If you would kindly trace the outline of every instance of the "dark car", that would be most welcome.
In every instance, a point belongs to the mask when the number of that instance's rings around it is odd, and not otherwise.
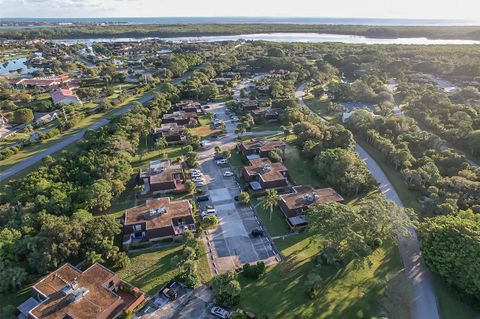
[[[221,154],[215,153],[213,158],[215,159],[213,160],[217,160],[224,159],[224,158],[223,154]]]
[[[235,202],[236,201],[239,201],[239,196],[238,195],[234,197]]]
[[[209,138],[213,140],[217,139],[218,137],[218,136],[214,134],[215,135],[210,135]]]
[[[201,195],[203,196],[199,196],[196,198],[197,202],[202,202],[207,201],[209,200],[209,196],[207,195]]]
[[[264,231],[262,229],[258,228],[251,230],[251,235],[254,237],[260,237],[264,235]]]

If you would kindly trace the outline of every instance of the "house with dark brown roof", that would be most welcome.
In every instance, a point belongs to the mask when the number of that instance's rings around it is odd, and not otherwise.
[[[178,125],[177,123],[166,123],[162,124],[160,128],[154,128],[154,138],[164,137],[168,145],[172,145],[183,144],[187,141],[186,131],[186,127],[182,125]]]
[[[191,100],[184,100],[175,104],[174,108],[173,106],[173,111],[183,112],[188,113],[196,113],[198,117],[199,116],[203,114],[204,112],[199,102],[195,102]]]
[[[171,201],[169,197],[164,197],[156,199],[151,199],[147,200],[145,205],[134,207],[126,210],[124,216],[124,224],[123,229],[124,241],[124,245],[134,244],[140,242],[162,240],[182,236],[184,231],[188,230],[192,231],[196,230],[193,214],[192,206],[188,200]]]
[[[344,200],[334,189],[330,188],[314,189],[309,186],[295,186],[292,193],[280,195],[279,207],[285,217],[290,228],[295,229],[305,227],[308,223],[305,216],[306,211],[311,205],[332,202],[340,202]]]
[[[29,319],[103,319],[115,318],[123,313],[132,312],[145,300],[146,296],[143,292],[120,279],[118,275],[100,264],[96,263],[83,271],[68,263],[62,266],[42,279],[33,286],[33,296],[17,308],[19,313],[18,318]]]
[[[238,109],[245,111],[250,111],[255,110],[259,108],[257,100],[243,99],[241,99],[237,101],[237,105]]]
[[[182,168],[180,164],[172,164],[170,160],[166,159],[164,160],[159,160],[151,161],[149,167],[140,169],[139,175],[137,180],[139,184],[144,186],[144,194],[159,194],[171,192],[180,192],[185,190],[185,180]]]
[[[266,108],[261,108],[254,110],[250,111],[251,114],[256,122],[265,123],[271,123],[278,122],[279,120],[279,114],[280,116],[279,110],[275,109],[273,109],[270,107],[264,107]]]
[[[170,123],[176,123],[177,125],[181,125],[189,127],[194,127],[198,125],[198,114],[195,112],[189,112],[189,113],[182,111],[174,111],[176,112],[165,114],[163,116],[162,122],[163,124]]]
[[[283,163],[273,163],[267,158],[260,158],[251,160],[250,159],[251,165],[245,166],[242,170],[242,175],[244,179],[249,185],[253,191],[260,192],[272,188],[285,188],[289,186],[288,175],[288,170]]]
[[[286,143],[281,140],[282,139],[274,138],[272,139],[253,139],[246,141],[240,142],[239,147],[240,151],[249,159],[253,159],[261,157],[267,157],[270,152],[278,150],[283,156],[286,147]]]

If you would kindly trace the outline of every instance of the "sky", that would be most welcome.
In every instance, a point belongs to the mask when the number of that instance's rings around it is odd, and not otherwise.
[[[355,0],[236,0],[142,0],[0,0],[0,18],[11,17],[57,18],[122,17],[178,17],[203,16],[207,17],[222,16],[288,17],[332,17],[385,18],[438,19],[479,19],[480,0]]]

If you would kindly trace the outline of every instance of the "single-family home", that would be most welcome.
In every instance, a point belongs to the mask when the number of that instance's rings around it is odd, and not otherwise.
[[[178,125],[177,123],[166,123],[162,124],[160,128],[155,128],[153,134],[155,138],[164,137],[168,145],[184,144],[187,139],[186,131],[186,127],[182,125]]]
[[[259,158],[257,159],[250,160],[251,165],[245,166],[242,170],[242,175],[244,179],[249,185],[253,192],[261,192],[271,188],[287,188],[290,184],[288,180],[288,168],[281,162],[273,163],[267,158]]]
[[[54,105],[78,104],[81,104],[81,102],[77,95],[76,95],[69,89],[56,89],[52,94],[52,100]]]
[[[263,157],[267,157],[271,151],[279,151],[282,156],[284,155],[285,149],[287,145],[281,139],[277,138],[270,139],[253,139],[246,141],[241,142],[239,145],[239,149],[249,160],[258,158]]]
[[[180,192],[185,190],[185,180],[182,168],[180,164],[172,164],[170,160],[165,159],[163,160],[159,160],[151,161],[149,167],[140,169],[137,181],[141,185],[143,185],[144,190],[143,194],[162,194],[172,192]]]

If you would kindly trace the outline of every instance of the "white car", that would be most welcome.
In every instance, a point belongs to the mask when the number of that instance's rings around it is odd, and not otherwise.
[[[211,314],[223,319],[227,319],[230,318],[230,312],[223,308],[217,306],[213,306],[211,310]]]
[[[219,165],[227,164],[227,159],[220,159],[222,160],[218,160],[217,159],[216,164]]]
[[[199,186],[205,186],[206,185],[204,181],[198,181],[194,183],[196,184],[194,185]]]
[[[231,171],[225,171],[223,175],[225,177],[230,177],[234,176],[234,173]]]
[[[204,217],[205,217],[209,215],[216,215],[216,213],[215,209],[208,209],[206,210],[201,212],[201,216]]]
[[[196,173],[200,173],[202,172],[198,169],[190,169],[190,172],[191,174]]]
[[[193,177],[203,177],[203,173],[199,172],[192,172],[191,175]]]
[[[238,122],[239,120],[239,118],[237,117],[232,117],[232,122]]]
[[[203,177],[194,177],[192,180],[195,182],[203,182],[204,181]]]

